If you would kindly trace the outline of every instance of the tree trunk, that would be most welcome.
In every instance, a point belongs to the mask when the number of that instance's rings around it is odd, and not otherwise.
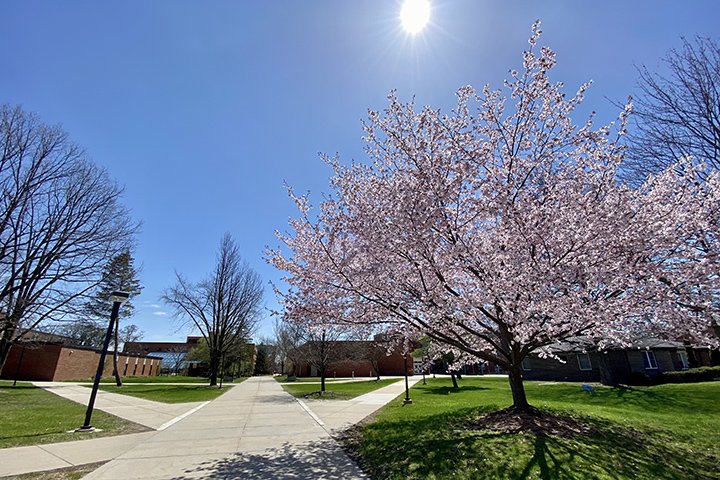
[[[211,355],[210,360],[210,386],[216,386],[218,377],[218,369],[219,361],[215,355]]]
[[[326,383],[325,385],[326,375],[325,368],[321,368],[320,372],[321,378],[321,394],[324,394],[326,390]]]
[[[509,379],[513,400],[513,409],[517,412],[529,412],[531,408],[527,400],[523,384],[522,373],[518,365],[512,365],[509,374]]]
[[[122,386],[122,381],[119,373],[118,366],[118,347],[119,341],[118,337],[119,321],[119,315],[115,322],[114,333],[114,343],[113,366],[113,375],[115,378],[117,388]]]
[[[608,360],[608,353],[604,352],[598,352],[599,362],[599,367],[600,379],[602,384],[615,387],[619,386],[619,382],[617,376],[611,367]]]
[[[457,381],[455,372],[451,372],[451,377],[453,385],[453,388],[458,389],[459,389],[459,387]]]
[[[0,339],[0,370],[1,372],[8,357],[11,348],[13,344],[11,338],[14,332],[9,332],[5,331]]]

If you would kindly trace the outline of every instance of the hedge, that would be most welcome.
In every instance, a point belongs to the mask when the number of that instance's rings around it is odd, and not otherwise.
[[[668,383],[687,383],[720,380],[720,366],[716,366],[712,367],[704,367],[694,368],[683,371],[676,371],[664,372],[662,375],[662,381]]]

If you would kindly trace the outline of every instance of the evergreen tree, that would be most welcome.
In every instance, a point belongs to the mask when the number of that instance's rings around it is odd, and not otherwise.
[[[142,288],[137,277],[138,272],[134,265],[134,260],[130,252],[126,251],[112,258],[104,269],[101,281],[94,296],[85,306],[85,311],[89,318],[99,322],[105,320],[109,314],[110,297],[114,291],[121,291],[129,293],[129,298],[121,307],[114,328],[113,374],[119,387],[123,385],[117,368],[119,340],[118,335],[120,317],[129,318],[134,314],[132,299],[140,293]],[[136,326],[133,330],[137,330]]]
[[[269,361],[265,345],[258,345],[257,351],[254,371],[253,375],[262,375],[268,373],[268,365]]]

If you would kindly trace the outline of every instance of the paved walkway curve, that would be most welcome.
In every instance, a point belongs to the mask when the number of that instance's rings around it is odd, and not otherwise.
[[[196,412],[164,430],[156,433],[137,446],[104,465],[84,478],[89,479],[185,479],[202,478],[225,479],[366,479],[364,475],[322,425],[274,380],[268,377],[255,377],[247,380]]]
[[[210,402],[167,403],[159,402],[122,394],[99,390],[96,399],[95,408],[125,419],[156,430],[161,430],[178,418],[203,406]],[[62,382],[33,382],[33,384],[47,391],[75,402],[84,405],[88,404],[91,391],[90,385],[85,386],[77,384]]]

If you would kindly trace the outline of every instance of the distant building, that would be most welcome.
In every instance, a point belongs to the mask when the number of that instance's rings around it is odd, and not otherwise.
[[[163,374],[182,374],[190,376],[205,376],[209,374],[209,365],[204,361],[195,359],[189,360],[188,355],[193,349],[203,344],[203,336],[187,336],[185,342],[126,342],[124,346],[124,352],[129,354],[148,355],[163,358]],[[255,344],[243,344],[247,351],[247,357],[236,362],[228,368],[228,374],[239,375],[251,375],[255,360]]]
[[[202,339],[200,336],[188,336],[185,342],[147,342],[143,341],[131,342],[126,342],[123,349],[123,353],[139,355],[150,355],[163,359],[163,373],[176,374],[185,374],[192,375],[202,369],[202,362],[196,361],[190,361],[186,359],[187,355],[193,348],[197,347]]]
[[[7,359],[0,374],[0,378],[36,381],[89,380],[95,377],[101,351],[98,349],[76,345],[75,340],[69,337],[44,332],[32,331],[23,335],[11,348]],[[119,354],[118,364],[121,376],[153,376],[158,374],[161,368],[162,359],[157,356],[129,354]],[[109,351],[105,362],[103,376],[112,376],[112,356],[114,352]]]
[[[399,349],[395,349],[391,354],[387,355],[384,347],[378,346],[374,341],[352,341],[341,340],[330,342],[329,348],[332,352],[332,358],[326,369],[326,378],[341,377],[358,377],[395,376],[404,375],[405,369],[405,360]],[[299,362],[294,369],[295,375],[301,377],[312,377],[319,376],[318,368],[312,362],[306,359]],[[414,369],[414,363],[411,353],[407,354],[407,367],[408,375],[413,375]],[[310,351],[314,348],[309,343],[300,346],[299,349],[308,351],[307,355],[311,355]]]

